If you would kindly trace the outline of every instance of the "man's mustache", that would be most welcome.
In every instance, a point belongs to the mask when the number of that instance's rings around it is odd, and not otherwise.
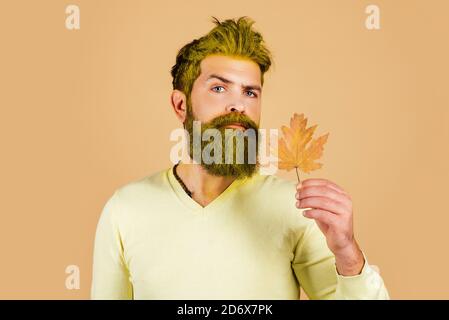
[[[205,125],[209,128],[215,128],[219,129],[226,126],[233,124],[236,124],[241,126],[245,128],[246,129],[251,129],[258,130],[258,126],[255,122],[245,115],[241,114],[233,113],[229,114],[228,114],[221,116],[215,118]]]

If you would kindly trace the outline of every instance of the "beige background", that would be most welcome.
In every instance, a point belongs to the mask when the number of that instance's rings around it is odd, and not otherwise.
[[[393,299],[449,299],[448,201],[449,161],[448,19],[449,3],[445,1],[348,1],[152,1],[22,1],[2,0],[0,14],[0,113],[1,164],[0,241],[2,248],[0,275],[0,299],[78,299],[89,298],[94,231],[103,205],[117,187],[170,166],[170,130],[180,127],[169,105],[171,86],[170,69],[181,46],[213,28],[211,15],[223,19],[247,15],[253,18],[274,54],[275,64],[266,76],[261,127],[280,128],[294,112],[303,113],[309,118],[309,125],[318,124],[317,135],[331,132],[322,159],[325,167],[301,178],[323,177],[335,181],[353,197],[356,236],[371,263],[378,265]],[[65,29],[65,7],[71,3],[79,5],[81,12],[81,29],[72,31]],[[381,30],[371,31],[364,28],[367,4],[378,4],[381,11]],[[65,268],[71,264],[79,265],[81,272],[81,289],[67,291]],[[280,176],[296,180],[295,174],[281,172]]]

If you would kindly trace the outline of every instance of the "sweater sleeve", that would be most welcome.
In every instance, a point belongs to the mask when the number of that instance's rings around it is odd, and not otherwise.
[[[122,242],[117,221],[117,191],[113,196],[107,201],[103,209],[97,225],[94,247],[91,293],[91,299],[101,299],[105,300],[116,299],[133,299],[133,291],[128,268],[125,262]]]
[[[338,274],[335,263],[335,257],[327,246],[326,239],[314,221],[311,221],[297,244],[292,265],[296,278],[308,296],[312,300],[320,299],[327,300],[331,299],[342,300],[386,300],[390,299],[388,292],[381,277],[369,264],[364,253],[365,262],[362,270],[359,275],[351,276],[343,276]]]

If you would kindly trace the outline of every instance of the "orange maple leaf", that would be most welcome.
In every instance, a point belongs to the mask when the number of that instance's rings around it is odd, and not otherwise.
[[[322,167],[322,164],[314,161],[322,157],[323,147],[327,140],[329,133],[326,134],[312,141],[312,137],[317,125],[310,127],[306,130],[307,120],[302,113],[299,115],[295,113],[294,114],[290,121],[290,127],[284,126],[280,127],[284,136],[278,139],[278,169],[289,171],[294,168],[296,169],[296,173],[299,181],[298,169],[306,173],[313,171]]]

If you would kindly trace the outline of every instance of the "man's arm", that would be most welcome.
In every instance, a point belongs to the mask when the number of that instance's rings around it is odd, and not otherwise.
[[[370,299],[377,300],[390,299],[388,292],[381,277],[369,264],[364,254],[364,264],[360,274],[353,276],[344,276],[339,274],[336,267],[334,254],[328,248],[325,237],[313,220],[312,220],[297,244],[293,261],[292,266],[297,279],[310,299],[333,299],[344,300],[349,299],[353,300]]]
[[[117,194],[115,193],[107,202],[104,207],[97,226],[94,247],[92,280],[91,293],[91,299],[133,299],[133,294],[132,285],[129,279],[129,272],[123,256],[123,248],[118,226],[116,219],[118,207],[117,206]]]

